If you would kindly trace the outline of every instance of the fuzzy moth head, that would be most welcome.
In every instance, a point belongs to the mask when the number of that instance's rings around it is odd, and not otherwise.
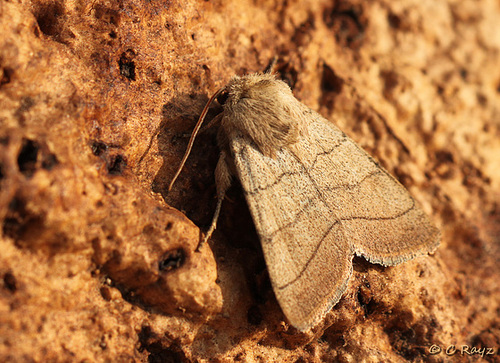
[[[202,112],[189,141],[188,147],[179,167],[168,188],[170,191],[181,171],[191,151],[196,135],[200,129],[211,103],[223,92],[227,92],[227,99],[223,106],[224,110],[221,122],[222,129],[219,133],[219,144],[223,150],[229,140],[238,137],[248,138],[265,156],[273,157],[279,149],[297,142],[299,138],[307,133],[307,117],[308,109],[294,97],[288,85],[270,73],[258,74],[236,76],[224,87],[220,89],[210,98]]]
[[[255,74],[239,77],[233,77],[225,88],[228,96],[224,106],[224,114],[222,120],[222,128],[227,138],[242,137],[250,139],[265,156],[274,156],[276,151],[285,146],[295,143],[306,131],[306,119],[303,114],[308,111],[300,102],[296,100],[287,84],[280,80],[276,79],[274,75],[266,73],[264,74]]]

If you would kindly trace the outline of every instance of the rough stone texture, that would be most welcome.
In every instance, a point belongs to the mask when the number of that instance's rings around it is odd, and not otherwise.
[[[478,358],[457,351],[453,357],[430,353],[430,346],[493,348],[496,355],[484,355],[485,361],[499,361],[500,327],[500,4],[494,0],[324,1],[119,1],[46,1],[0,0],[0,325],[0,361],[279,361],[284,362],[357,361],[467,361]],[[346,293],[321,325],[308,334],[300,334],[287,325],[270,287],[258,241],[238,185],[232,188],[209,248],[195,252],[201,231],[209,224],[215,204],[214,169],[218,154],[213,129],[199,136],[186,167],[169,195],[166,190],[187,144],[187,137],[209,96],[233,75],[263,70],[276,55],[281,76],[293,86],[296,97],[337,124],[377,158],[408,187],[442,231],[442,245],[434,255],[386,269],[355,258],[354,273]]]

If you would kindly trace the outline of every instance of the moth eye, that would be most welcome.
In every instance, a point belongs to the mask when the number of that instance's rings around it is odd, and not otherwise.
[[[158,264],[158,269],[162,272],[167,272],[178,268],[184,264],[185,258],[185,253],[183,249],[180,248],[172,250],[166,252],[163,257]]]
[[[217,98],[218,103],[223,106],[226,102],[229,96],[229,95],[227,91],[223,91]]]

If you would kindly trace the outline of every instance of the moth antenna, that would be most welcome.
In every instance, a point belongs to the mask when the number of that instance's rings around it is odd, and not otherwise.
[[[187,149],[184,155],[180,165],[178,169],[168,187],[168,191],[170,191],[183,168],[186,161],[190,153],[194,143],[195,138],[198,133],[205,118],[209,108],[214,99],[220,95],[225,89],[224,87],[218,90],[209,100],[206,104],[203,110],[193,131],[189,141]]]
[[[277,66],[278,56],[274,56],[270,63],[266,68],[264,71],[265,74],[272,74],[277,72]]]

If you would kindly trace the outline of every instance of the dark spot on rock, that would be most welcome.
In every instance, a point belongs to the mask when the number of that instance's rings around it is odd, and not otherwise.
[[[150,340],[159,338],[158,337],[158,335],[154,332],[152,330],[150,326],[144,325],[146,326],[142,326],[141,330],[138,334],[139,342],[142,344],[147,343],[145,344],[149,343]]]
[[[173,224],[172,222],[168,222],[165,226],[165,230],[167,231],[171,229],[172,229],[173,225]]]
[[[9,202],[8,210],[3,222],[2,229],[4,235],[15,240],[18,242],[26,238],[32,241],[34,237],[39,237],[40,232],[44,227],[44,220],[42,216],[35,215],[27,209],[24,201],[16,197]]]
[[[100,341],[99,346],[102,350],[106,350],[107,349],[107,345],[105,341],[105,337],[103,336],[101,339],[101,343]]]
[[[147,235],[154,235],[156,231],[156,228],[151,224],[147,224],[147,225],[143,227],[142,234]]]
[[[33,34],[36,36],[34,37],[40,38],[41,34],[40,29],[38,25],[38,23],[34,23],[31,28],[32,28]]]
[[[344,85],[344,80],[338,76],[336,74],[333,69],[328,66],[329,65],[324,64],[323,67],[322,78],[321,82],[322,94],[321,103],[330,109],[333,109],[335,105],[336,96],[341,93]]]
[[[26,96],[21,99],[20,104],[18,108],[15,113],[15,115],[19,118],[26,112],[30,110],[35,104],[35,103],[34,99],[28,96]]]
[[[3,278],[4,284],[4,285],[8,290],[12,292],[16,292],[17,290],[17,281],[15,277],[12,273],[13,272],[6,272]]]
[[[106,193],[110,193],[112,195],[117,195],[119,192],[119,188],[116,184],[110,183],[105,183],[104,185]]]
[[[435,157],[439,164],[440,163],[454,163],[454,158],[452,153],[446,150],[439,150],[435,153]]]
[[[487,106],[488,100],[488,99],[485,95],[481,93],[477,93],[477,95],[476,95],[478,103],[482,106]]]
[[[121,252],[116,250],[113,250],[111,254],[111,258],[110,260],[117,265],[119,265],[121,264],[123,260],[123,256]],[[115,237],[110,235],[109,234],[106,238],[109,240],[115,240]]]
[[[392,97],[389,95],[399,86],[401,81],[399,75],[395,72],[391,70],[387,71],[382,71],[381,74],[382,78],[384,82],[384,94],[386,98]]]
[[[292,36],[292,42],[299,47],[309,43],[312,38],[312,34],[315,27],[314,17],[310,15],[307,20],[303,23],[297,28]]]
[[[401,20],[399,16],[393,13],[389,13],[391,14],[388,14],[388,21],[390,26],[395,29],[399,29],[401,26]]]
[[[107,163],[107,169],[109,174],[114,175],[118,175],[122,174],[127,165],[126,159],[121,155],[119,154],[111,157],[111,158]]]
[[[57,1],[50,2],[43,2],[35,9],[34,14],[40,29],[45,35],[52,37],[57,37],[61,32],[62,23],[62,19],[61,19],[64,15],[64,8],[61,2]]]
[[[17,198],[13,198],[9,203],[8,208],[10,213],[11,212],[16,211],[24,208],[24,204],[21,200]]]
[[[102,286],[100,289],[101,296],[102,296],[104,300],[109,301],[113,300],[112,299],[112,297],[110,289],[108,286]]]
[[[118,26],[120,22],[121,19],[120,12],[100,4],[95,4],[95,6],[93,6],[94,13],[94,17],[99,20],[114,26]],[[113,31],[109,34],[112,35],[110,34],[115,32]]]
[[[13,69],[8,67],[3,67],[5,68],[0,68],[0,87],[11,82],[12,77],[14,73],[14,71]]]
[[[125,169],[127,165],[126,159],[123,155],[115,153],[117,151],[110,151],[110,146],[103,142],[95,140],[91,142],[90,147],[94,155],[99,157],[106,163],[106,167],[109,174],[114,175],[118,175],[122,174]]]
[[[129,49],[126,52],[122,53],[121,58],[120,56],[119,64],[120,74],[129,79],[133,81],[137,80],[136,79],[136,68],[135,64],[133,60],[135,57],[135,53],[133,50]]]
[[[32,176],[36,169],[36,164],[38,156],[39,146],[34,140],[24,139],[20,153],[19,153],[17,161],[19,169],[25,176],[30,177]]]
[[[181,248],[179,248],[166,252],[163,257],[159,262],[158,269],[163,272],[167,272],[178,268],[184,264],[185,260],[185,251]]]
[[[344,84],[344,80],[337,76],[333,69],[328,66],[329,65],[324,64],[323,67],[322,78],[321,83],[321,87],[324,92],[332,92],[337,94],[341,93]]]
[[[365,25],[361,15],[362,9],[354,6],[349,1],[340,1],[335,3],[334,7],[325,9],[323,15],[323,19],[326,25],[333,30],[337,41],[339,45],[354,49],[359,48],[361,45],[365,30],[366,25]]]
[[[174,363],[187,362],[189,361],[180,348],[174,344],[168,345],[169,341],[153,332],[149,326],[143,326],[138,335],[138,340],[140,345],[138,349],[141,352],[149,352],[148,363]]]
[[[93,141],[91,145],[90,145],[92,152],[95,156],[99,156],[105,152],[108,148],[107,144],[97,141]]]
[[[44,168],[46,170],[52,170],[59,162],[55,154],[51,153],[49,153],[43,157],[42,162],[42,168]]]

